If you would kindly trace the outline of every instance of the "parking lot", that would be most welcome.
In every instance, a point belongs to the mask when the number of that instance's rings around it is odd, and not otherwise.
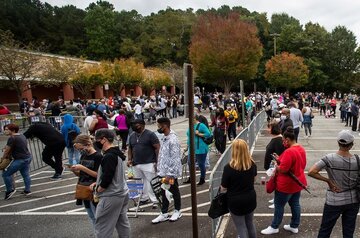
[[[77,179],[70,171],[65,171],[62,181],[50,181],[49,178],[53,173],[52,169],[46,168],[31,173],[32,181],[32,195],[25,197],[18,192],[13,198],[7,201],[0,200],[0,223],[3,227],[0,231],[0,237],[93,237],[92,229],[86,213],[83,207],[75,205],[74,192]],[[179,187],[182,199],[182,209],[183,217],[178,221],[174,223],[167,222],[155,225],[151,224],[151,220],[157,216],[159,211],[148,205],[141,206],[144,211],[136,218],[130,218],[132,237],[192,237],[191,202],[190,185],[184,184]],[[307,169],[327,153],[337,151],[336,135],[345,126],[336,119],[326,119],[315,114],[313,130],[313,137],[304,140],[304,133],[301,129],[299,142],[307,149]],[[298,234],[294,235],[280,229],[280,233],[270,237],[316,237],[317,232],[320,224],[325,195],[325,184],[308,177],[309,188],[313,195],[302,192],[301,204],[302,208],[302,219]],[[255,221],[258,237],[265,237],[260,234],[260,230],[266,228],[272,220],[273,210],[268,207],[272,195],[266,194],[264,186],[259,183],[260,179],[265,173],[263,169],[263,158],[266,146],[270,139],[267,128],[263,128],[257,140],[253,155],[258,167],[258,175],[256,183],[257,199],[258,206],[255,212]],[[207,215],[210,203],[209,199],[208,178],[210,171],[208,171],[205,184],[197,187],[199,237],[209,238],[211,233],[211,220]],[[174,124],[172,128],[178,134],[183,148],[185,148],[186,140],[187,120],[182,119],[172,120]],[[231,219],[223,231],[223,237],[237,237]],[[353,153],[359,153],[360,149],[358,132],[356,138]],[[215,164],[219,156],[212,152],[210,152],[211,166]],[[338,223],[332,237],[342,237],[340,227]],[[282,224],[287,224],[290,218],[288,207]],[[22,191],[23,184],[20,178],[16,184],[18,191]],[[155,130],[156,124],[147,126],[148,130]],[[0,196],[4,196],[4,187],[1,186]],[[360,233],[357,227],[355,238],[359,237]],[[132,210],[133,203],[130,201],[130,210]]]

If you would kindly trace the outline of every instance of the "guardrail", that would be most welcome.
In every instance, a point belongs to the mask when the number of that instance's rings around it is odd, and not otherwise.
[[[221,184],[221,180],[224,166],[230,162],[231,156],[231,144],[225,151],[220,158],[214,167],[210,175],[209,186],[210,202],[217,195],[218,189]],[[257,115],[245,129],[240,132],[236,139],[242,139],[247,141],[250,151],[255,145],[256,137],[260,130],[266,122],[266,114],[264,110],[257,114]],[[212,238],[216,237],[219,228],[223,217],[221,217],[212,220]]]

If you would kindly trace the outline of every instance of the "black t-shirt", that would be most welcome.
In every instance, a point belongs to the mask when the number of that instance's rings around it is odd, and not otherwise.
[[[133,133],[130,135],[129,144],[130,148],[132,151],[132,157],[133,163],[134,165],[141,164],[145,164],[152,163],[156,162],[156,158],[155,149],[153,145],[158,144],[160,144],[159,140],[155,133],[149,130],[145,129],[142,134]]]
[[[264,168],[265,170],[269,169],[272,158],[271,154],[276,153],[277,155],[281,155],[285,149],[284,145],[283,144],[282,137],[274,137],[269,143],[266,147],[266,150],[264,164]]]
[[[14,159],[26,159],[31,157],[31,155],[28,149],[27,144],[27,140],[25,136],[23,135],[14,135],[9,138],[7,142],[7,146],[12,147],[11,150],[11,154]]]
[[[90,155],[83,154],[80,159],[80,164],[89,169],[93,171],[98,171],[98,169],[101,163],[103,157],[100,152],[96,152]],[[89,185],[96,181],[96,177],[93,177],[86,173],[82,171],[80,171],[80,175],[79,178],[78,183],[82,185]]]
[[[255,210],[256,206],[256,193],[254,189],[254,180],[257,173],[257,168],[254,163],[249,170],[243,171],[239,171],[232,168],[227,164],[224,168],[221,185],[227,189],[228,207],[230,211],[236,215],[244,215],[249,213]]]

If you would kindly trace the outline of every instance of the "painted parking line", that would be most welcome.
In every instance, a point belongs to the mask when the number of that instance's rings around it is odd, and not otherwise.
[[[37,201],[45,200],[51,198],[62,196],[73,194],[76,192],[74,191],[70,191],[72,192],[68,192],[56,194],[48,196],[43,196],[45,197],[31,199],[23,201],[12,203],[0,206],[0,208],[11,207],[11,206],[15,206],[23,204],[30,203]]]
[[[61,202],[63,203],[58,203],[50,205],[38,207],[36,208],[26,210],[17,212],[18,213],[24,213],[36,211],[45,209],[55,207],[64,205],[72,203],[74,203],[77,201],[75,200],[69,200],[71,201]]]

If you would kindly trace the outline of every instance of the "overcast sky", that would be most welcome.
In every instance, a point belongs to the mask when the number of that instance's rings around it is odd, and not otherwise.
[[[112,3],[117,11],[125,10],[129,11],[134,9],[142,15],[149,15],[150,13],[165,9],[169,6],[174,9],[183,9],[192,8],[195,10],[199,9],[218,8],[223,5],[227,5],[231,7],[236,6],[246,7],[249,11],[266,12],[269,20],[273,13],[280,13],[284,12],[300,20],[302,25],[310,21],[314,23],[318,23],[323,26],[329,31],[339,25],[345,26],[355,34],[359,43],[360,41],[360,1],[356,0],[268,0],[184,0],[107,0]],[[92,0],[45,0],[52,5],[60,6],[72,4],[80,8],[84,9],[92,2],[97,2]]]

